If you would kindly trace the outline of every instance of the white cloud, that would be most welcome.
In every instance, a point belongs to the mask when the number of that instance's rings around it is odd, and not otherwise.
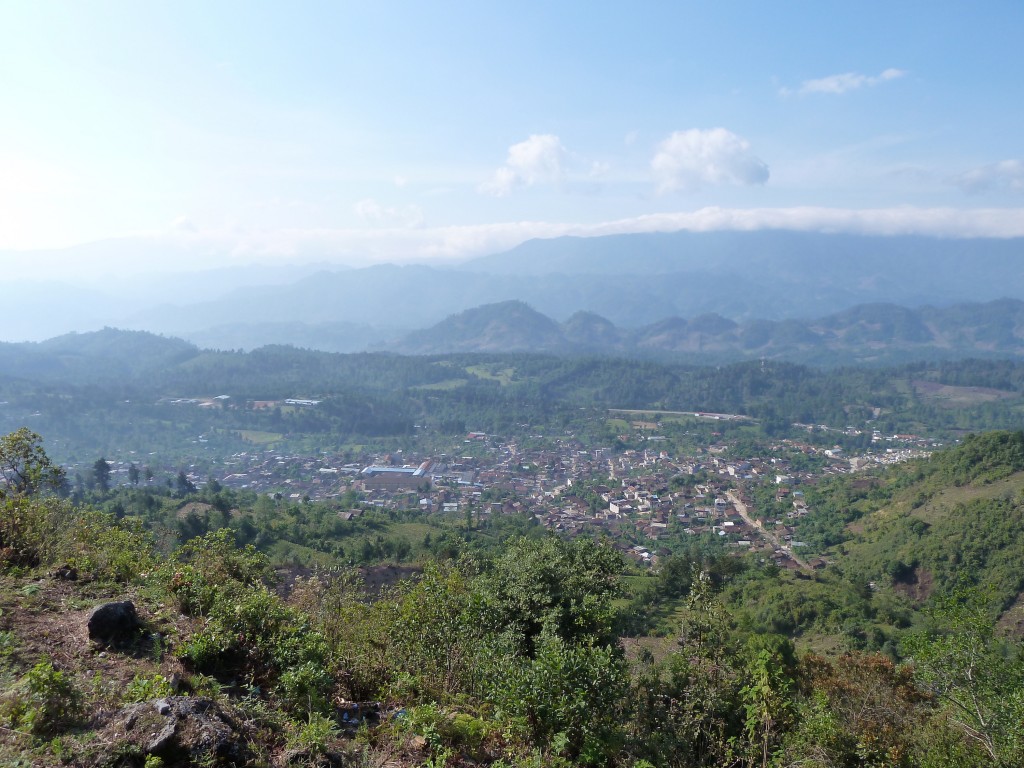
[[[424,217],[420,208],[415,205],[400,207],[382,205],[374,199],[368,198],[357,202],[353,207],[355,214],[363,221],[370,224],[409,227],[416,227],[422,225]]]
[[[871,76],[853,72],[838,74],[804,81],[795,92],[800,95],[820,93],[831,94],[841,94],[854,90],[877,85],[883,82],[900,78],[906,75],[906,71],[894,68],[888,68],[876,76]],[[788,88],[783,88],[779,90],[784,95],[791,95],[794,91]]]
[[[111,256],[104,258],[104,267],[111,273],[136,274],[161,269],[183,271],[249,264],[303,264],[323,261],[360,267],[376,263],[454,262],[509,249],[529,239],[567,236],[588,237],[631,233],[777,229],[879,235],[919,235],[941,237],[1024,237],[1024,207],[979,209],[913,208],[846,209],[811,207],[738,209],[707,207],[696,210],[654,214],[587,224],[529,221],[436,227],[381,226],[354,228],[247,230],[232,226],[194,231],[169,229],[162,232],[139,233],[130,239],[110,240]],[[0,282],[36,276],[44,269],[64,279],[94,280],[96,259],[82,259],[77,250],[23,251],[28,257],[9,258],[0,272]],[[172,269],[164,256],[170,246],[176,254]]]
[[[492,178],[478,187],[480,192],[495,196],[505,196],[517,187],[528,187],[540,183],[559,183],[564,176],[567,153],[558,136],[551,134],[534,134],[524,141],[513,145],[509,148],[505,164],[496,170]]]
[[[1018,159],[1011,159],[973,169],[957,176],[953,182],[968,194],[978,194],[993,191],[999,191],[1024,192],[1024,162]]]
[[[705,185],[737,184],[741,185],[764,184],[769,178],[768,166],[750,152],[750,144],[745,140],[722,127],[707,130],[695,129],[674,132],[660,144],[651,164],[660,193],[676,191],[693,191]]]

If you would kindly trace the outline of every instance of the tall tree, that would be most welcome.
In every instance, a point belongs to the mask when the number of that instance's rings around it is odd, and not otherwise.
[[[53,489],[59,488],[64,481],[64,470],[52,462],[43,449],[41,436],[24,427],[0,438],[0,499],[13,495],[27,495],[47,487]]]
[[[105,493],[109,491],[110,487],[110,479],[111,469],[110,464],[102,457],[97,459],[93,466],[93,484],[100,492]]]

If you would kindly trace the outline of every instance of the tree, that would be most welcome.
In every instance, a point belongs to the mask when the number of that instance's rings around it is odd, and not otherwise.
[[[180,498],[196,492],[196,487],[189,479],[183,470],[180,470],[176,478],[175,485],[175,492]]]
[[[42,437],[22,426],[16,431],[0,438],[0,478],[3,482],[0,488],[0,499],[10,496],[28,495],[45,488],[56,489],[62,485],[64,478],[64,470],[53,463],[42,448]]]
[[[540,540],[512,538],[482,579],[482,593],[486,621],[491,628],[512,638],[519,652],[532,656],[538,638],[543,632],[571,644],[615,645],[614,626],[616,612],[613,601],[620,591],[619,578],[623,564],[620,555],[609,545],[583,538],[566,540],[551,536]]]
[[[111,471],[110,464],[102,457],[97,459],[93,466],[93,484],[100,492],[105,493],[109,491],[110,487],[110,475]]]
[[[940,632],[929,634],[920,633],[907,638],[904,649],[911,658],[916,680],[946,706],[948,720],[961,732],[968,742],[980,747],[995,766],[1020,766],[1024,757],[1024,730],[1019,726],[1024,720],[1024,652],[996,634],[992,619],[991,594],[987,598],[975,589],[962,589],[941,600],[931,614]]]
[[[138,486],[141,475],[139,468],[135,463],[131,463],[128,470],[128,477],[129,481],[132,486]]]

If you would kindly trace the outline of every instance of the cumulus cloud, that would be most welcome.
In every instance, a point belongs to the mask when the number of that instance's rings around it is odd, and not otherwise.
[[[370,224],[410,227],[415,227],[423,224],[423,215],[421,209],[415,205],[401,207],[385,206],[373,199],[367,198],[357,202],[353,207],[355,214],[363,221]]]
[[[722,127],[707,130],[695,129],[674,132],[659,145],[651,165],[661,193],[676,191],[692,191],[706,185],[738,184],[743,185],[763,184],[769,179],[769,169],[765,163],[751,153],[749,142]]]
[[[479,186],[479,192],[495,196],[505,196],[517,187],[528,187],[540,183],[558,183],[564,176],[568,154],[559,137],[552,134],[534,134],[524,141],[513,145],[509,149],[505,164],[496,170],[492,178]]]
[[[866,87],[871,87],[884,82],[900,78],[906,75],[906,71],[894,68],[888,68],[876,76],[871,76],[853,72],[838,74],[816,79],[806,80],[795,90],[787,88],[781,88],[782,95],[790,95],[794,92],[801,95],[821,93],[828,94],[841,94]]]
[[[957,176],[954,181],[966,194],[979,194],[992,191],[1024,192],[1024,161],[1017,159],[1011,159],[970,170]]]

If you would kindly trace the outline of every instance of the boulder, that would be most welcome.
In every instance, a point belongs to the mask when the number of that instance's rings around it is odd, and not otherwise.
[[[134,604],[130,601],[108,603],[98,606],[89,613],[88,624],[88,631],[90,639],[101,645],[116,645],[132,641],[138,637],[140,622]]]

